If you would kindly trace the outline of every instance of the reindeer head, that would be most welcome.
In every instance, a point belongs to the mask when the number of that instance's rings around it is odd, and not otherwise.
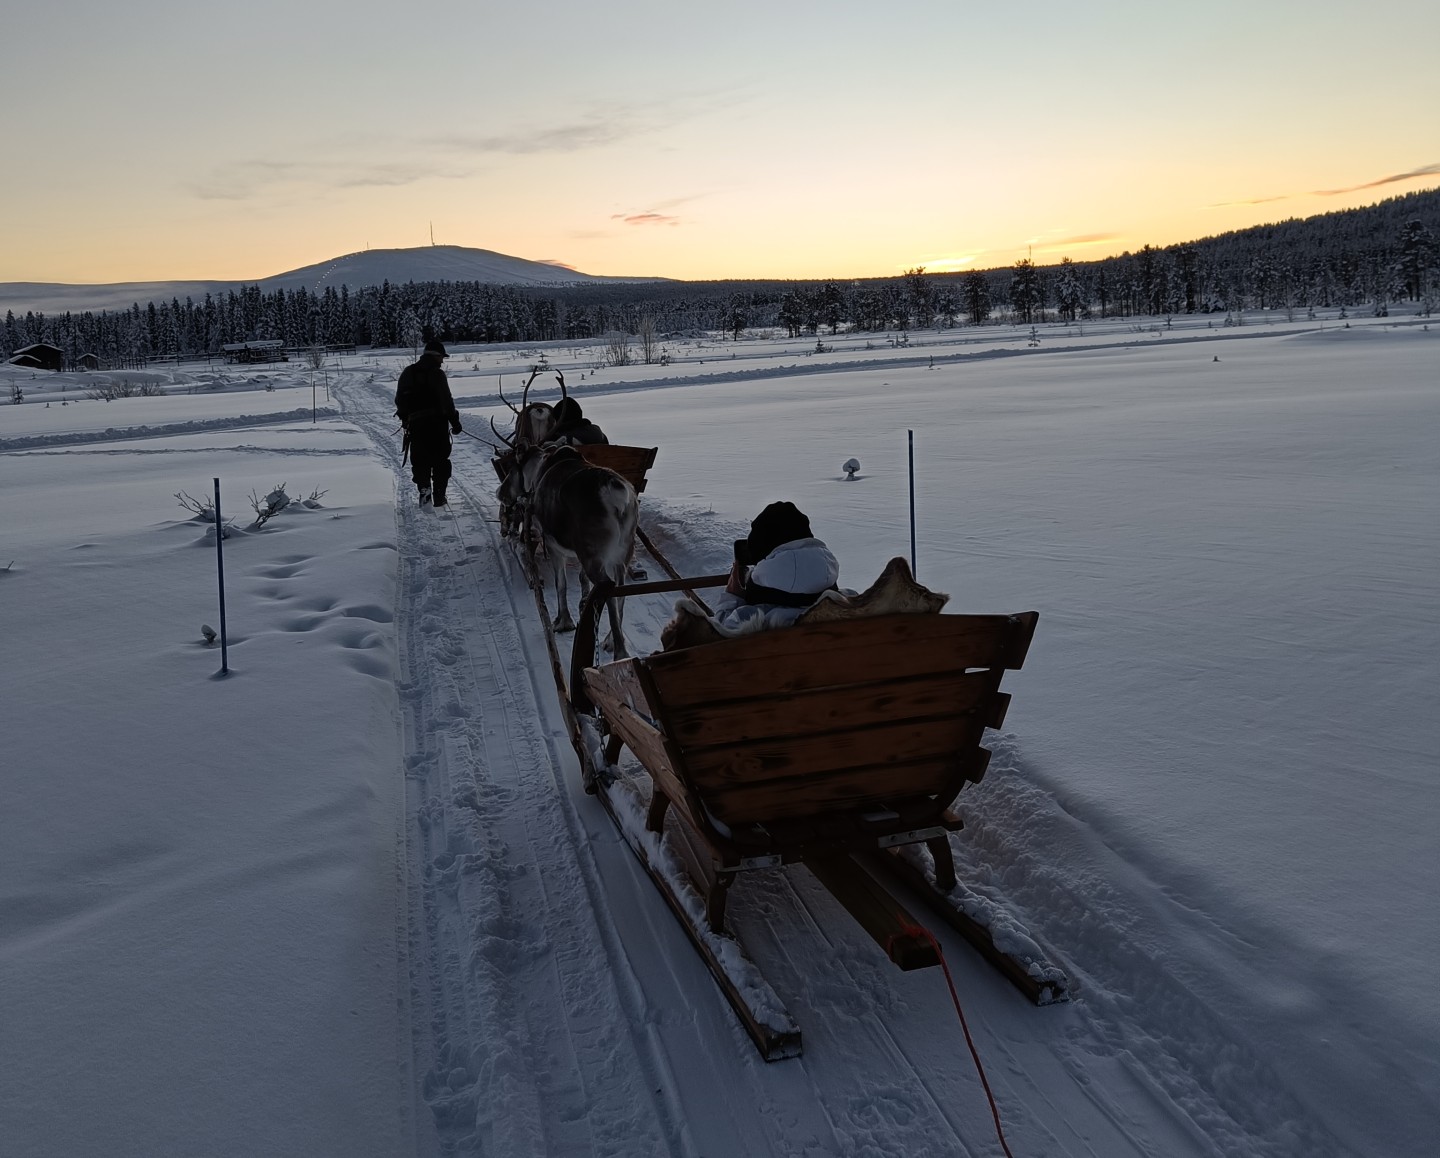
[[[503,440],[512,447],[524,444],[538,445],[544,441],[553,425],[552,408],[548,403],[528,403],[528,392],[540,371],[538,366],[533,369],[523,389],[521,404],[517,407],[504,396],[502,380],[499,391],[501,400],[515,416],[515,423],[511,438]]]

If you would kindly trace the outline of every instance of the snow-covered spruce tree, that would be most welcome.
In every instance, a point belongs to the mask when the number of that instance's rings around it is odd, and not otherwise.
[[[1437,248],[1434,235],[1417,217],[1407,222],[1401,231],[1397,271],[1403,283],[1404,292],[1409,300],[1417,301],[1426,298],[1430,270],[1436,262]]]
[[[966,274],[963,285],[964,306],[970,322],[975,325],[981,325],[989,319],[992,307],[988,278],[984,271],[974,270]]]
[[[1060,320],[1067,322],[1075,321],[1083,303],[1084,294],[1077,272],[1071,259],[1065,256],[1061,263],[1061,270],[1056,282],[1056,300]]]
[[[1016,322],[1028,324],[1034,321],[1039,297],[1035,266],[1029,258],[1018,260],[1012,268],[1012,274],[1009,295]]]
[[[905,308],[917,329],[927,328],[932,324],[935,312],[934,299],[934,288],[930,279],[925,276],[925,268],[920,266],[904,271],[905,299]]]
[[[804,318],[799,293],[793,288],[782,295],[777,315],[777,322],[786,329],[788,338],[797,338],[801,336]]]

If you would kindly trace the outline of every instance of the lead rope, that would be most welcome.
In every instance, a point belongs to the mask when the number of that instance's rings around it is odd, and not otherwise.
[[[942,949],[936,938],[922,926],[906,924],[889,939],[892,944],[897,937],[914,936],[927,941],[934,949],[937,955],[968,1046],[984,1091],[990,1106],[996,1134],[1003,1152],[1007,1158],[1014,1158],[1004,1134],[997,1104],[992,1092],[982,1063],[975,1045],[951,974]],[[887,943],[887,953],[890,947]]]

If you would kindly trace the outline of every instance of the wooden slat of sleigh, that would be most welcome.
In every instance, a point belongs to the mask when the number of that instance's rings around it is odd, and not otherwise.
[[[605,444],[583,445],[577,448],[586,462],[612,470],[626,478],[639,493],[645,489],[647,471],[654,463],[658,449]]]
[[[952,768],[964,762],[966,750],[977,748],[981,730],[970,718],[945,717],[872,726],[860,729],[775,738],[687,751],[684,756],[686,775],[707,798],[710,790],[815,774],[826,777],[855,768],[883,769],[889,766],[934,761],[945,762]]]
[[[794,818],[812,817],[838,807],[854,811],[918,797],[936,796],[935,809],[937,817],[950,803],[965,778],[959,774],[956,760],[943,760],[910,764],[894,763],[711,788],[703,793],[706,805],[712,815],[729,825],[762,824]],[[988,754],[981,749],[978,769],[970,769],[975,780],[982,776]]]
[[[686,794],[670,758],[663,735],[642,713],[649,707],[634,668],[635,660],[629,660],[597,669],[587,669],[585,673],[587,688],[593,700],[602,710],[614,731],[622,738],[662,790],[673,800],[683,800]]]
[[[584,669],[585,685],[597,699],[603,695],[607,700],[630,705],[641,712],[651,711],[644,684],[639,673],[637,660],[632,658]]]
[[[796,626],[656,655],[646,660],[664,704],[669,708],[756,696],[792,693],[830,686],[873,683],[889,679],[932,676],[970,667],[1016,666],[1016,637],[1024,629],[1009,616],[898,615],[841,622]]]
[[[972,715],[983,708],[988,723],[992,709],[989,699],[998,680],[998,672],[954,672],[791,693],[772,694],[672,708],[667,715],[672,738],[687,751],[709,746],[886,724],[906,719]]]

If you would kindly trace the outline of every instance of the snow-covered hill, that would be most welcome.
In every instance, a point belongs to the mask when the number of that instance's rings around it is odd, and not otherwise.
[[[550,285],[659,279],[595,277],[555,263],[527,260],[489,250],[447,245],[435,245],[416,248],[365,250],[259,281],[262,289],[270,293],[277,289],[314,291],[344,283],[353,288],[381,285],[385,280],[395,283],[430,281],[473,281],[496,284]]]
[[[558,264],[515,257],[491,250],[447,245],[408,248],[365,250],[268,277],[238,281],[129,282],[100,284],[25,282],[0,283],[0,311],[55,313],[129,309],[131,304],[203,298],[206,293],[219,294],[257,283],[264,292],[305,290],[313,292],[345,284],[352,290],[388,282],[467,281],[511,285],[571,285],[583,283],[663,280],[658,278],[602,277],[583,273]]]

